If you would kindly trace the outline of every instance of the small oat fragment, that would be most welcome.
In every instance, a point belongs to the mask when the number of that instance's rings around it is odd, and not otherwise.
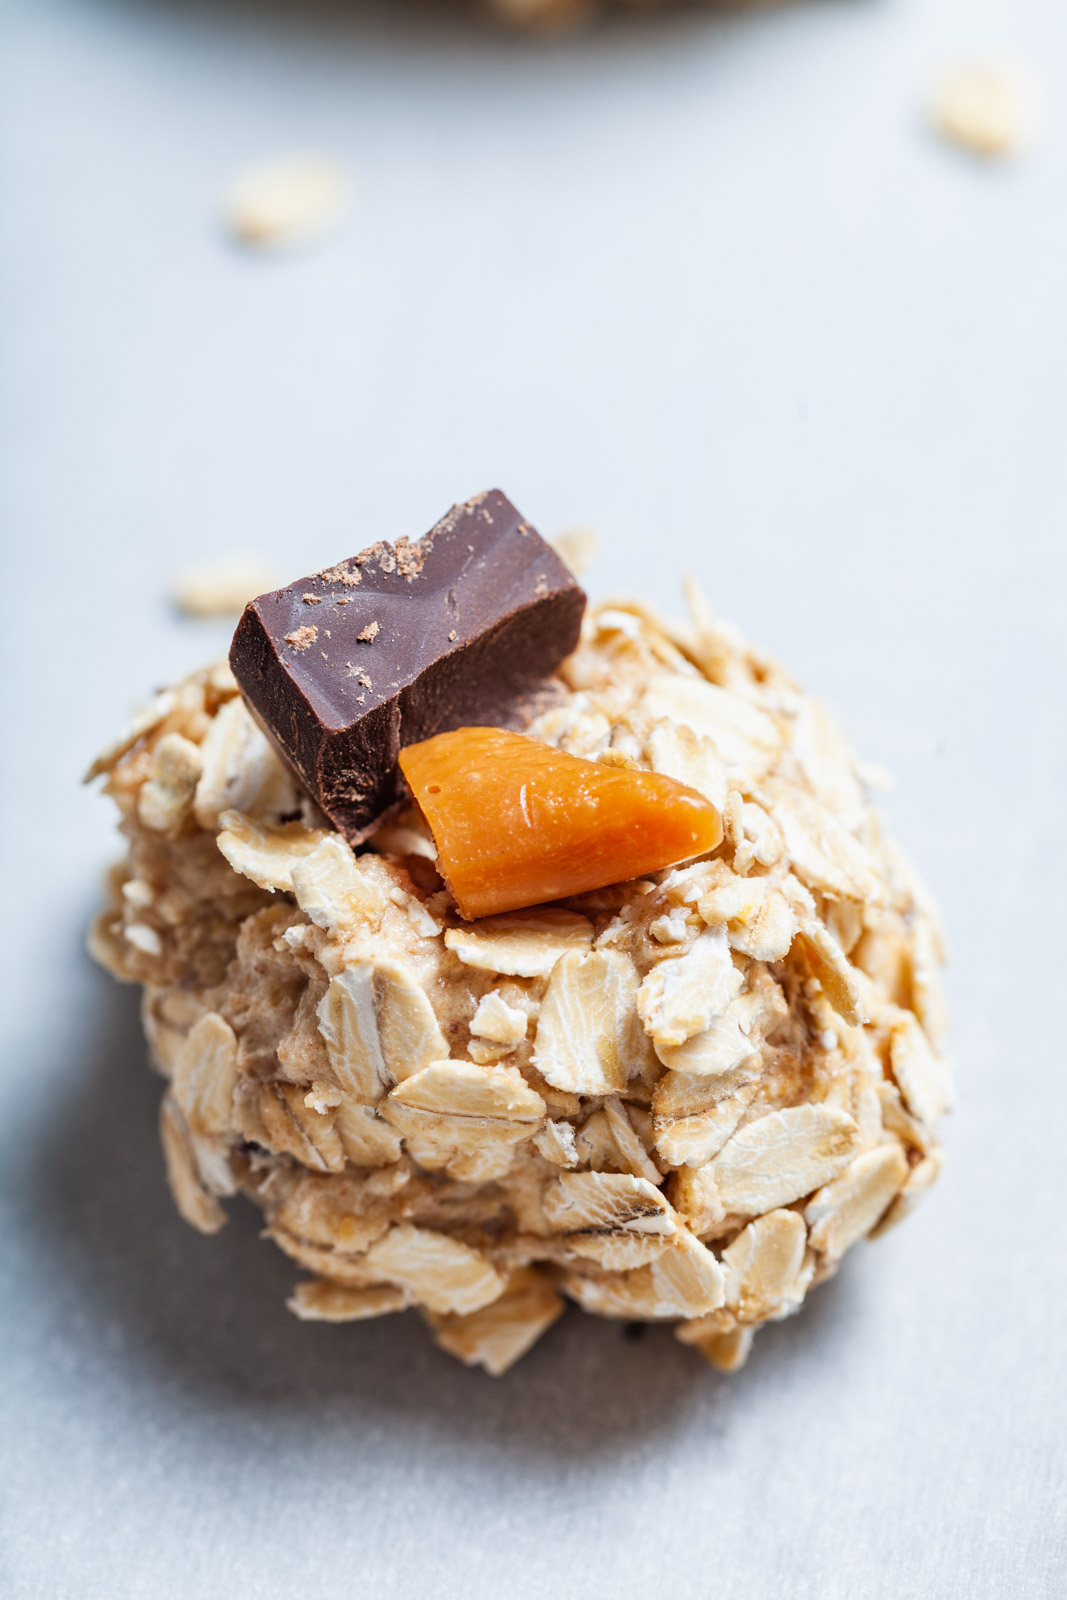
[[[1016,156],[1032,135],[1035,117],[1035,90],[1029,73],[1018,63],[1002,62],[975,62],[959,66],[945,76],[935,91],[932,112],[935,125],[943,137],[974,154],[988,158]]]
[[[331,932],[343,933],[360,925],[373,926],[381,916],[386,900],[381,890],[360,867],[346,842],[338,834],[328,834],[312,851],[292,864],[291,870],[292,888],[301,909],[320,927]]]
[[[952,1103],[951,1083],[948,1065],[937,1056],[918,1021],[912,1015],[904,1015],[890,1033],[890,1060],[893,1074],[908,1108],[920,1122],[932,1127]]]
[[[912,1212],[932,1186],[939,1175],[943,1164],[943,1157],[940,1150],[934,1150],[911,1169],[902,1187],[884,1214],[869,1231],[869,1238],[878,1238],[902,1221]]]
[[[746,1226],[721,1256],[726,1269],[725,1302],[741,1322],[753,1323],[786,1315],[798,1308],[813,1272],[814,1262],[805,1263],[806,1231],[803,1218],[795,1211],[779,1209],[768,1212]]]
[[[347,175],[338,163],[316,155],[294,155],[270,161],[249,170],[234,183],[225,203],[225,218],[230,231],[244,244],[257,247],[278,247],[298,245],[326,232],[341,219],[349,203],[350,187]]]
[[[534,1047],[534,1063],[549,1085],[578,1094],[615,1094],[624,1090],[630,1078],[639,1073],[650,1055],[636,1012],[637,976],[631,958],[617,951],[596,951],[583,955],[574,950],[560,958],[553,968],[539,1017]]]
[[[697,790],[722,811],[728,796],[727,770],[710,739],[699,736],[688,726],[664,720],[656,724],[645,743],[644,753],[653,771],[664,774]]]
[[[588,949],[593,940],[593,927],[588,918],[577,913],[553,907],[545,907],[483,918],[471,926],[446,931],[445,943],[465,964],[504,976],[538,977],[548,975],[562,955],[569,951],[580,952]]]
[[[744,994],[735,999],[720,1016],[713,1018],[705,1028],[677,1047],[658,1046],[656,1054],[663,1065],[680,1074],[699,1077],[726,1078],[758,1049],[758,1040],[751,1035],[760,1007],[760,999],[758,995]]]
[[[390,1103],[446,1117],[498,1120],[514,1124],[517,1131],[539,1123],[545,1112],[545,1105],[540,1095],[528,1086],[519,1071],[513,1067],[483,1066],[456,1060],[444,1060],[434,1062],[405,1077],[391,1093]]]
[[[563,1233],[602,1233],[623,1232],[670,1236],[676,1226],[670,1207],[661,1192],[646,1180],[629,1175],[594,1172],[562,1173],[547,1192],[543,1203],[546,1217],[555,1231]]]
[[[705,1214],[713,1221],[730,1212],[749,1217],[789,1205],[837,1176],[858,1152],[861,1137],[856,1122],[846,1113],[829,1106],[809,1104],[762,1116],[737,1132],[708,1165],[692,1173],[684,1189],[685,1209],[700,1218]]]
[[[528,1018],[524,1011],[508,1005],[497,990],[487,992],[480,1001],[470,1024],[470,1033],[492,1043],[513,1048],[527,1035]]]
[[[365,1270],[378,1275],[379,1279],[405,1289],[414,1300],[432,1312],[468,1314],[491,1303],[504,1291],[505,1283],[486,1256],[461,1242],[437,1231],[398,1223],[372,1247],[365,1258]]]
[[[160,1115],[160,1133],[169,1184],[177,1209],[185,1221],[202,1233],[211,1234],[218,1231],[226,1222],[226,1214],[205,1184],[199,1169],[193,1137],[175,1099],[169,1095],[163,1099]]]
[[[721,1076],[693,1076],[675,1071],[666,1072],[656,1087],[653,1100],[653,1120],[655,1147],[662,1158],[673,1167],[699,1167],[711,1160],[722,1148],[733,1133],[758,1091],[759,1083],[758,1072],[743,1069]]]
[[[277,587],[282,580],[277,568],[254,555],[236,555],[228,558],[187,568],[176,575],[171,586],[171,597],[176,608],[186,616],[205,619],[238,616],[251,599]]]
[[[576,1146],[574,1129],[572,1125],[563,1121],[548,1120],[534,1138],[534,1145],[545,1160],[556,1166],[567,1168],[578,1167],[580,1158]]]
[[[238,696],[221,706],[200,746],[201,772],[194,794],[193,813],[201,829],[216,832],[223,811],[234,810],[269,819],[297,812],[300,799],[292,779]]]
[[[345,1166],[345,1155],[332,1108],[322,1113],[308,1103],[302,1085],[286,1082],[262,1085],[255,1099],[255,1141],[278,1154],[289,1155],[315,1173],[340,1172]]]
[[[700,916],[709,926],[726,925],[730,947],[759,961],[779,961],[789,952],[797,927],[796,918],[784,896],[765,877],[735,877],[712,890],[697,903]]]
[[[352,961],[332,981],[318,1008],[318,1028],[326,1045],[333,1074],[347,1097],[364,1104],[375,1104],[391,1086],[447,1055],[447,1045],[425,991],[407,966],[389,959]]]
[[[649,934],[658,943],[664,945],[678,945],[686,942],[689,931],[686,907],[679,906],[653,920],[649,926]]]
[[[184,1115],[187,1126],[194,1135],[209,1136],[225,1134],[231,1127],[234,1089],[237,1081],[237,1041],[232,1029],[218,1013],[208,1011],[192,1028],[178,1053],[172,1077],[172,1092]]]
[[[159,932],[149,924],[130,922],[123,929],[124,937],[133,947],[150,956],[157,957],[163,953],[163,943]]]
[[[387,1169],[399,1161],[402,1153],[402,1144],[399,1134],[380,1118],[373,1106],[346,1097],[337,1109],[335,1117],[335,1126],[347,1159],[355,1168]]]
[[[371,620],[356,636],[358,641],[372,643],[378,635],[380,631],[380,623],[376,620]]]
[[[771,778],[760,788],[769,813],[778,829],[797,876],[808,889],[836,898],[879,903],[885,895],[885,889],[874,869],[869,851],[835,813],[798,785],[790,784],[779,778]]]
[[[149,779],[140,790],[138,798],[138,817],[145,827],[157,832],[168,832],[180,826],[190,812],[202,769],[202,755],[199,747],[180,733],[165,733],[153,750]]]
[[[647,1270],[658,1316],[690,1318],[710,1313],[723,1304],[725,1286],[723,1270],[712,1252],[686,1229],[679,1227],[668,1243],[668,1247]]]
[[[704,1321],[713,1321],[710,1317],[696,1323],[682,1324],[675,1333],[681,1342],[697,1348],[713,1366],[726,1375],[735,1374],[743,1367],[749,1355],[755,1331],[753,1326],[737,1325],[726,1331],[709,1330],[705,1332],[700,1324]]]
[[[101,751],[85,774],[83,782],[89,783],[99,776],[110,772],[114,767],[139,741],[167,718],[176,706],[177,696],[174,690],[164,690],[134,716],[126,730]]]
[[[640,987],[636,1001],[639,1015],[658,1053],[682,1045],[708,1028],[715,1018],[721,1017],[742,986],[743,978],[732,962],[725,928],[711,928],[701,934],[685,954],[660,961]]]
[[[405,1290],[391,1286],[354,1288],[324,1279],[315,1279],[298,1284],[286,1305],[300,1320],[336,1323],[365,1320],[403,1310],[410,1302]]]
[[[829,1002],[847,1024],[856,1025],[866,1021],[862,998],[856,975],[843,951],[821,922],[811,919],[800,923],[800,937],[807,951],[813,969]]]
[[[234,870],[265,890],[293,892],[293,867],[314,853],[329,836],[326,830],[312,830],[297,822],[276,826],[258,822],[236,810],[225,810],[218,818],[221,828],[217,841],[218,848]]]
[[[879,1221],[908,1177],[908,1164],[900,1145],[894,1141],[876,1147],[858,1156],[840,1176],[819,1190],[805,1208],[804,1215],[809,1227],[811,1247],[832,1258],[838,1258]]]
[[[754,704],[696,676],[690,678],[671,673],[659,673],[651,678],[642,705],[650,717],[686,726],[697,736],[708,741],[716,759],[724,768],[735,768],[754,778],[762,777],[773,765],[781,749],[781,737],[773,720]]]
[[[617,1163],[623,1170],[656,1186],[662,1185],[663,1176],[650,1157],[645,1140],[651,1148],[651,1122],[635,1108],[628,1107],[625,1101],[617,1097],[605,1099],[602,1110],[617,1153]]]
[[[468,1365],[480,1365],[493,1376],[500,1376],[519,1360],[562,1314],[563,1302],[544,1273],[534,1268],[520,1268],[512,1273],[502,1294],[485,1308],[463,1315],[429,1315],[428,1319],[440,1347]]]
[[[538,1129],[545,1115],[545,1103],[515,1068],[452,1060],[436,1062],[404,1078],[381,1105],[381,1115],[402,1135],[408,1153],[428,1170],[443,1170],[460,1181],[490,1181],[505,1174],[514,1160],[514,1147],[527,1141]]]

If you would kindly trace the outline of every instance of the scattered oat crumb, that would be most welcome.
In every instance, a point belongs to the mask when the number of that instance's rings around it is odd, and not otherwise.
[[[945,76],[936,91],[932,110],[935,125],[943,136],[959,146],[984,157],[1003,157],[1017,154],[1028,141],[1033,125],[1035,95],[1031,79],[1023,67],[1009,62],[986,62],[960,66]]]
[[[238,615],[249,601],[264,593],[279,587],[283,580],[275,569],[261,559],[251,555],[237,555],[221,561],[190,567],[177,574],[171,585],[172,602],[184,614],[191,617],[206,618]]]
[[[318,636],[318,628],[313,625],[304,625],[285,636],[285,641],[291,645],[293,649],[301,651],[308,649]]]
[[[451,630],[449,633],[448,638],[450,642],[454,642],[458,636],[456,630]]]
[[[380,625],[377,620],[373,620],[364,627],[357,635],[357,640],[370,643],[374,641],[380,631]]]
[[[225,216],[229,229],[237,239],[250,246],[271,248],[296,245],[322,234],[337,223],[348,207],[350,191],[349,179],[339,164],[318,155],[286,156],[251,169],[237,180],[225,201]]]
[[[322,603],[322,597],[313,593],[308,592],[302,595],[301,599],[304,604],[313,605]]]

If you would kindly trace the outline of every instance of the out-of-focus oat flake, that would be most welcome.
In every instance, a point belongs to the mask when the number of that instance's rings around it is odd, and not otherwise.
[[[293,155],[269,161],[248,170],[235,181],[225,201],[225,217],[228,228],[239,241],[252,247],[275,248],[299,245],[325,233],[339,222],[350,204],[350,181],[340,164],[317,155]]]
[[[554,536],[550,541],[560,558],[576,577],[581,578],[596,557],[598,541],[595,531],[584,526],[565,530]]]
[[[252,555],[237,555],[217,562],[205,563],[187,568],[177,574],[171,585],[172,598],[177,609],[187,616],[199,618],[229,617],[239,615],[250,601],[260,595],[281,586],[284,580],[273,566]]]
[[[1015,155],[1028,143],[1033,131],[1036,98],[1033,82],[1028,72],[1019,63],[988,61],[960,65],[945,75],[936,89],[933,104],[933,118],[938,131],[948,140],[978,155],[991,158]]]

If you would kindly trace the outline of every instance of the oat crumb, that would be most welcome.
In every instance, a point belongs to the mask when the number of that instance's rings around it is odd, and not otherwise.
[[[374,641],[380,631],[380,623],[376,620],[372,620],[357,634],[357,640],[370,643]]]

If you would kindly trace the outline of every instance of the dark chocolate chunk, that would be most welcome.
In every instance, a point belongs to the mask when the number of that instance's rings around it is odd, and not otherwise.
[[[245,610],[234,636],[229,660],[246,701],[264,731],[335,826],[354,844],[361,842],[383,816],[405,799],[405,790],[397,759],[400,747],[464,725],[524,727],[558,664],[577,644],[586,596],[559,558],[500,491],[494,489],[456,506],[419,542],[379,543],[348,560],[255,600]]]

